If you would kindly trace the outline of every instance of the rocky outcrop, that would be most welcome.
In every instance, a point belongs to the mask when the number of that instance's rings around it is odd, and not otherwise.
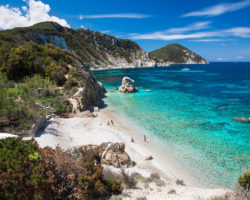
[[[134,80],[128,77],[124,77],[122,80],[122,84],[119,88],[119,92],[124,93],[133,93],[137,91],[135,87],[134,86]]]
[[[102,84],[99,82],[95,82],[91,77],[87,77],[87,79],[85,83],[82,87],[79,87],[77,91],[74,95],[69,98],[69,101],[72,105],[72,112],[75,113],[79,113],[88,109],[93,109],[94,106],[102,106],[103,102],[102,100],[102,96],[106,91]]]
[[[91,145],[93,144],[85,145],[75,150],[74,149],[73,154],[80,156],[79,151],[83,157],[87,157],[93,159],[102,164],[107,165],[111,165],[117,168],[127,168],[132,166],[132,162],[129,156],[125,151],[125,144],[121,143],[112,143],[108,142],[98,145]]]
[[[250,123],[250,118],[239,117],[236,117],[232,119],[239,122],[247,123]]]

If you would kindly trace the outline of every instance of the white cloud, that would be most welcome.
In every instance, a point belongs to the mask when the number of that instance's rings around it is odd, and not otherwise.
[[[236,27],[238,28],[234,28],[226,30],[226,32],[235,36],[237,36],[241,37],[246,38],[250,37],[250,28],[248,27]]]
[[[23,1],[28,4],[26,5],[29,7],[23,6],[22,8],[22,12],[20,8],[11,7],[8,5],[1,5],[0,8],[0,28],[4,29],[8,29],[16,27],[23,27],[30,26],[36,23],[46,21],[53,21],[65,26],[69,27],[69,24],[63,19],[57,18],[59,17],[49,15],[50,7],[48,4],[44,4],[42,1],[30,0],[26,0],[28,1]]]
[[[213,38],[209,38],[207,39],[203,39],[191,40],[189,41],[202,42],[214,42],[229,41],[235,41],[235,39],[223,39]]]
[[[143,14],[129,13],[124,13],[122,14],[107,14],[91,15],[80,15],[79,18],[80,20],[85,19],[92,19],[109,18],[125,18],[138,19],[151,17],[152,16]]]
[[[198,32],[186,34],[169,34],[168,31],[160,31],[152,33],[146,34],[139,34],[129,37],[131,39],[138,39],[165,40],[169,40],[188,39],[203,39],[204,42],[206,38],[208,43],[208,41],[217,40],[218,42],[218,37],[221,38],[225,37],[224,38],[232,36],[234,37],[249,38],[250,38],[250,28],[248,27],[237,27],[235,28],[227,29],[214,31]],[[212,38],[215,37],[217,38]]]
[[[166,30],[166,32],[171,33],[183,33],[185,32],[199,30],[209,28],[209,24],[211,24],[211,22],[210,21],[207,21],[203,22],[199,22],[189,25],[185,27],[173,28]]]
[[[109,30],[104,30],[99,32],[106,34],[112,32]]]
[[[145,39],[162,40],[171,40],[184,39],[201,38],[214,36],[214,33],[212,32],[201,32],[189,34],[174,34],[170,35],[165,33],[166,32],[154,32],[156,33],[146,34],[139,34],[135,36],[129,37],[132,39]]]
[[[206,8],[199,11],[192,12],[182,15],[182,17],[199,16],[206,16],[211,17],[216,16],[229,12],[234,11],[245,8],[246,7],[250,5],[250,0],[246,0],[244,1],[233,3],[227,3],[219,4],[209,7]]]
[[[241,56],[237,56],[237,59],[243,59],[245,57]]]

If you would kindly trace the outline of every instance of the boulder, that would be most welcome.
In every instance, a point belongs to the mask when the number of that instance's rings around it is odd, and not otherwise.
[[[117,168],[121,167],[126,168],[131,167],[133,163],[132,162],[129,156],[125,151],[125,144],[123,143],[113,143],[108,142],[98,145],[85,145],[79,148],[83,156],[86,156],[92,159],[94,159],[102,164],[109,165],[111,165]]]
[[[107,151],[109,152],[105,152],[105,154],[102,158],[101,160],[101,164],[110,165],[115,166],[113,167],[119,168],[124,167],[122,168],[127,168],[132,166],[132,162],[129,156],[126,152],[122,152],[118,151],[114,152],[111,150]]]
[[[233,120],[246,123],[250,123],[250,118],[246,119],[248,118],[240,117],[236,117],[234,118],[233,119]]]
[[[152,160],[153,158],[151,155],[147,157],[146,156],[145,160]]]
[[[124,93],[133,93],[137,91],[135,87],[134,86],[134,80],[128,77],[124,77],[122,81],[122,84],[119,88],[119,92]]]

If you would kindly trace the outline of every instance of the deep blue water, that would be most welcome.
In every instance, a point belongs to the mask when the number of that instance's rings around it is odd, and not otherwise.
[[[235,117],[250,117],[250,63],[212,63],[208,65],[186,65],[191,71],[182,71],[183,66],[179,65],[168,67],[136,69],[110,70],[93,72],[98,81],[102,81],[108,92],[104,102],[113,107],[118,111],[123,113],[138,125],[143,127],[147,130],[149,135],[152,134],[158,137],[165,144],[162,148],[170,152],[183,168],[187,170],[199,180],[209,186],[214,187],[228,187],[233,188],[238,176],[245,170],[249,169],[250,163],[250,123],[243,123],[232,120]],[[136,87],[142,87],[137,93],[131,94],[121,94],[112,88],[119,87],[124,76],[128,76],[135,80]],[[146,88],[152,92],[145,92]]]

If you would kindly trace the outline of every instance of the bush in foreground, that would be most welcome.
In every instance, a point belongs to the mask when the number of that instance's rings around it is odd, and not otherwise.
[[[0,199],[46,199],[47,191],[47,181],[44,175],[45,172],[43,167],[43,163],[41,155],[37,146],[29,143],[24,145],[20,138],[8,138],[0,141]]]
[[[34,199],[38,200],[43,199],[92,199],[98,197],[106,197],[115,194],[120,194],[122,191],[121,183],[113,179],[109,179],[105,180],[103,177],[103,167],[96,165],[90,160],[77,160],[67,153],[58,148],[56,149],[52,149],[48,147],[42,149],[34,142],[23,143],[20,138],[8,138],[0,140],[0,199],[7,200],[27,200]]]

